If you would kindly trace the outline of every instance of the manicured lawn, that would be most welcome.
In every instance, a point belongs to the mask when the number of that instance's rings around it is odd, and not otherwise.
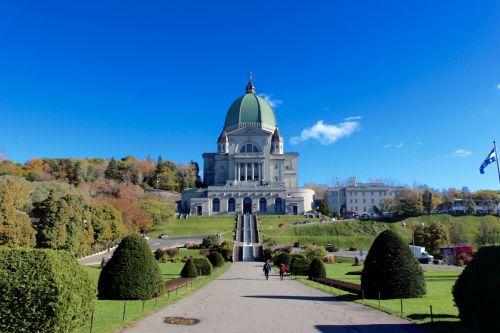
[[[122,320],[125,301],[105,300],[97,300],[94,316],[94,323],[93,332],[98,333],[112,333],[157,310],[166,305],[174,302],[191,293],[222,273],[231,265],[227,263],[222,267],[215,271],[211,277],[206,276],[200,277],[189,287],[179,289],[177,293],[173,292],[168,295],[165,294],[158,298],[146,301],[126,301],[125,321]],[[162,271],[164,280],[168,280],[179,277],[179,274],[184,264],[182,263],[161,263],[160,267]],[[101,268],[86,266],[85,267],[96,284],[98,280]],[[76,331],[78,333],[90,332],[90,324]],[[190,250],[192,251],[182,251],[186,254],[195,254],[194,251],[199,254],[199,250]]]
[[[223,237],[227,239],[232,239],[232,232],[234,229],[234,215],[228,215],[226,216],[215,216],[211,217],[205,216],[192,216],[187,219],[181,219],[171,218],[166,223],[162,223],[160,226],[149,232],[150,237],[157,237],[162,233],[166,233],[169,237],[184,236],[191,236],[215,234],[223,234]]]
[[[427,293],[423,298],[403,299],[403,315],[408,319],[417,323],[422,324],[438,332],[467,332],[460,328],[458,316],[458,311],[454,304],[451,292],[452,287],[461,271],[451,270],[425,270],[425,276],[427,289]],[[360,275],[346,275],[347,272],[362,270],[362,267],[356,267],[349,263],[337,263],[335,264],[325,264],[328,278],[331,278],[354,283],[360,283]],[[381,310],[397,316],[401,316],[401,302],[399,298],[392,300],[381,300],[380,307]],[[375,308],[379,308],[378,300],[362,300],[351,295],[345,297]],[[430,325],[430,304],[433,307],[434,325]],[[317,284],[301,278],[301,282],[317,287]],[[320,285],[320,289],[330,292],[330,287]],[[337,295],[339,291],[334,288],[332,293]]]

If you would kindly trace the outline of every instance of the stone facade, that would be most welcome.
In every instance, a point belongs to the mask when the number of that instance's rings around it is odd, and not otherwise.
[[[202,215],[211,215],[247,212],[265,214],[303,214],[312,209],[314,191],[307,189],[298,189],[298,153],[284,153],[284,142],[279,133],[274,112],[267,102],[255,94],[255,88],[251,80],[247,86],[246,93],[232,104],[228,112],[223,130],[217,141],[217,153],[203,153],[204,166],[203,175],[205,189],[188,189],[183,192],[180,210],[187,213]]]
[[[394,197],[403,190],[403,187],[395,187],[377,183],[356,183],[349,186],[341,187],[332,187],[327,190],[324,195],[324,199],[327,201],[329,208],[332,212],[339,212],[339,205],[342,212],[354,212],[360,214],[374,214],[374,206],[380,207],[382,199],[386,197]]]

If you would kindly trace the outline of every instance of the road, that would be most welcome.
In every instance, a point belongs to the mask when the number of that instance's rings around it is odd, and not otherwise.
[[[153,252],[155,250],[158,248],[164,248],[178,246],[182,246],[186,243],[191,242],[201,242],[204,236],[188,236],[184,237],[175,237],[171,238],[163,239],[156,238],[147,240],[147,242]],[[98,264],[102,262],[102,258],[110,258],[114,251],[110,251],[103,254],[96,255],[86,258],[78,260],[82,264],[87,265]]]
[[[367,333],[422,333],[427,332],[408,321],[353,302],[348,302],[292,280],[281,281],[274,274],[267,282],[263,277],[261,263],[249,263],[240,262],[232,264],[228,271],[201,289],[177,302],[168,306],[122,330],[123,333],[174,332],[180,333],[185,332],[303,332]],[[178,316],[199,319],[200,323],[193,326],[183,326],[163,323],[166,316]]]

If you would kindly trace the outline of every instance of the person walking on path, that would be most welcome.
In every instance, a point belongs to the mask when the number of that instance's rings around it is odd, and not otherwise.
[[[280,265],[279,272],[280,276],[280,280],[283,280],[285,272],[286,272],[286,267],[282,262]]]
[[[266,280],[268,280],[269,276],[269,271],[270,273],[271,267],[267,260],[263,267],[264,275],[265,273]]]

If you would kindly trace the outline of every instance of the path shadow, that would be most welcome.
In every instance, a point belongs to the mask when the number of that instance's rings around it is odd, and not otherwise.
[[[429,331],[414,324],[365,324],[361,325],[316,325],[315,327],[319,332],[324,333],[428,333]]]
[[[235,280],[252,281],[266,281],[266,278],[264,277],[260,278],[262,279],[257,279],[241,278],[224,278],[220,279],[220,278],[216,280],[224,280],[228,281]]]
[[[429,313],[415,313],[413,314],[407,315],[408,318],[414,320],[430,320],[431,317]],[[433,314],[433,318],[436,319],[458,319],[458,316],[454,315],[446,314]]]
[[[241,297],[249,298],[266,299],[287,300],[291,300],[314,301],[324,301],[326,302],[331,301],[336,302],[340,301],[344,301],[344,300],[338,297],[328,296],[303,296],[283,295],[246,295]]]

